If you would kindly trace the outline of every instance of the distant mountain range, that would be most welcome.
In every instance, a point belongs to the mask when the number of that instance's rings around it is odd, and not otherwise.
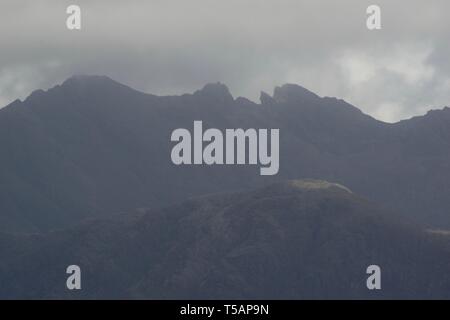
[[[47,299],[108,298],[189,299],[362,299],[400,298],[404,299],[429,298],[450,298],[450,278],[447,273],[450,260],[448,235],[429,233],[395,220],[390,214],[338,184],[315,180],[294,180],[272,184],[249,192],[225,193],[194,198],[166,208],[138,212],[87,221],[75,227],[39,235],[0,235],[0,298]],[[74,262],[82,268],[82,291],[70,291],[65,288],[65,268]],[[372,264],[380,265],[382,272],[382,290],[369,291],[366,287],[366,267]]]
[[[17,100],[0,110],[0,230],[8,232],[43,232],[73,225],[87,218],[106,217],[116,213],[133,211],[139,208],[160,208],[194,196],[227,191],[243,191],[288,179],[312,178],[338,182],[376,203],[388,211],[400,215],[403,220],[418,223],[421,227],[445,229],[450,227],[450,109],[446,108],[393,124],[377,121],[346,102],[333,98],[321,97],[297,85],[285,85],[276,88],[273,95],[262,93],[260,105],[241,97],[234,99],[224,84],[210,84],[192,94],[163,97],[142,93],[102,76],[75,76],[47,91],[36,90],[24,101]],[[194,120],[202,120],[205,127],[224,128],[280,128],[280,172],[272,177],[260,177],[255,166],[175,166],[170,159],[170,133],[177,128],[191,128]]]

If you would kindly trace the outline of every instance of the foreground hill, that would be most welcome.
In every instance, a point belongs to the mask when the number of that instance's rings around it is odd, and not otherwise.
[[[78,227],[42,235],[26,236],[3,235],[0,248],[0,298],[149,298],[153,299],[196,298],[212,299],[233,298],[253,299],[346,298],[450,298],[450,278],[448,274],[450,259],[447,241],[436,234],[427,233],[394,221],[371,203],[339,185],[317,180],[297,180],[274,184],[254,191],[229,194],[220,194],[195,198],[167,208],[87,222]],[[77,292],[65,290],[66,266],[78,264],[82,270],[82,290]],[[372,264],[378,264],[382,270],[382,291],[369,291],[366,287],[366,267]]]
[[[336,181],[349,187],[356,192],[402,214],[405,219],[413,219],[427,227],[450,228],[450,109],[433,111],[424,116],[393,124],[380,123],[344,101],[332,98],[322,98],[297,85],[286,85],[276,88],[272,96],[262,93],[260,105],[243,98],[233,98],[224,84],[210,84],[192,94],[162,97],[141,93],[105,77],[93,76],[76,76],[47,91],[37,90],[24,101],[17,100],[0,111],[0,230],[27,232],[45,231],[68,226],[83,219],[130,211],[139,208],[156,208],[174,203],[182,199],[207,193],[250,189],[267,183],[286,179],[313,178]],[[170,136],[174,129],[187,128],[192,130],[193,120],[202,120],[205,128],[280,128],[280,170],[278,176],[260,177],[257,166],[174,166],[170,158],[171,147]]]

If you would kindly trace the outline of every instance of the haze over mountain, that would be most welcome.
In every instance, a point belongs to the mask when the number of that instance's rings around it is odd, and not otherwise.
[[[218,194],[191,199],[163,209],[132,213],[87,222],[76,227],[41,235],[0,235],[0,298],[62,298],[66,299],[87,298],[210,299],[226,299],[375,298],[450,298],[450,279],[447,272],[450,259],[447,237],[422,231],[395,221],[377,206],[338,184],[314,180],[293,180],[274,184],[247,192]],[[82,268],[82,291],[65,290],[66,266],[75,263]],[[382,269],[382,290],[369,291],[366,287],[366,267],[377,263]]]
[[[36,90],[24,101],[17,100],[0,111],[0,230],[11,232],[33,232],[65,227],[84,219],[132,211],[137,208],[156,208],[172,204],[187,198],[215,192],[244,190],[284,179],[315,178],[338,182],[384,207],[424,226],[443,229],[450,228],[450,109],[446,108],[393,124],[377,121],[346,102],[335,98],[320,97],[300,86],[290,84],[275,88],[273,96],[262,92],[260,105],[242,97],[234,99],[224,84],[210,84],[192,94],[163,97],[142,93],[102,76],[76,76],[47,91]],[[177,128],[192,128],[193,120],[202,120],[205,128],[280,128],[280,172],[272,177],[260,177],[256,166],[174,166],[170,158],[170,133]]]

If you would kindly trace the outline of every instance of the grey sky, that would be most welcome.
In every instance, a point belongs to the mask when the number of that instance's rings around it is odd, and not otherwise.
[[[257,102],[261,90],[272,93],[274,86],[289,82],[299,84],[321,95],[341,97],[382,121],[394,121],[422,114],[431,108],[440,108],[450,103],[450,0],[340,0],[160,0],[124,1],[2,0],[0,4],[0,105],[3,106],[17,98],[24,99],[33,89],[50,87],[75,74],[98,74],[105,75],[145,92],[159,94],[176,94],[194,91],[208,82],[220,81],[228,85],[234,97],[245,96]],[[68,31],[65,25],[66,16],[65,9],[69,4],[79,4],[82,10],[82,31]],[[366,7],[371,4],[381,5],[383,30],[378,31],[366,30]]]

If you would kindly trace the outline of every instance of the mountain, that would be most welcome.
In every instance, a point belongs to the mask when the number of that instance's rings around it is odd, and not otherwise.
[[[446,108],[394,124],[377,121],[346,102],[335,98],[320,97],[304,88],[290,84],[275,88],[273,96],[263,93],[259,104],[241,97],[235,99],[224,84],[212,83],[193,93],[179,96],[158,96],[141,93],[104,76],[76,76],[46,91],[36,90],[24,101],[17,100],[0,110],[0,230],[12,232],[40,232],[70,226],[88,218],[103,217],[140,208],[159,208],[193,196],[217,192],[246,190],[286,179],[312,178],[336,181],[407,219],[428,227],[444,229],[450,227],[450,109]],[[194,120],[202,120],[205,128],[280,128],[280,170],[277,176],[260,176],[257,166],[176,166],[171,162],[170,153],[174,143],[170,142],[171,131],[178,128],[192,129]]]
[[[54,298],[75,299],[79,298],[222,299],[312,299],[345,298],[353,299],[406,298],[450,298],[450,278],[447,274],[450,256],[447,236],[427,233],[413,226],[397,222],[375,205],[339,184],[315,180],[292,180],[273,184],[254,190],[235,193],[224,193],[194,198],[163,209],[143,211],[89,221],[69,229],[38,235],[1,235],[0,256],[0,298],[12,299],[16,298],[37,299]],[[82,291],[65,290],[66,267],[72,264],[78,264],[82,271]],[[366,287],[366,267],[374,264],[379,265],[382,273],[382,290],[369,291]]]

